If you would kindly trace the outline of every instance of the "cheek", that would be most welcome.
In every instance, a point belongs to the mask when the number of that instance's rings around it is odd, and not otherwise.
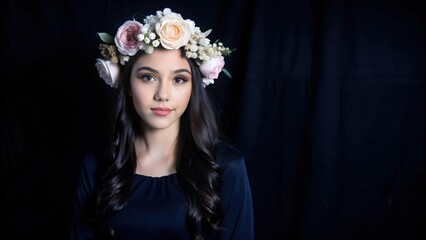
[[[188,105],[191,95],[191,90],[190,88],[188,89],[183,92],[182,92],[180,96],[181,96],[180,101],[181,105],[186,108]]]
[[[140,90],[141,89],[133,89],[132,91],[132,95],[131,97],[136,110],[137,111],[140,113],[140,111],[142,111],[143,106],[145,106],[148,102],[148,98],[147,100],[148,93]]]

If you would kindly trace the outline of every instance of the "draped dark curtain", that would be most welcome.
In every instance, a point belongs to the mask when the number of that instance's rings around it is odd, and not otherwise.
[[[226,66],[233,78],[223,77],[207,88],[219,108],[223,127],[230,140],[244,152],[252,189],[255,214],[255,239],[423,239],[426,235],[425,183],[426,143],[426,2],[422,0],[388,0],[314,1],[303,0],[203,1],[80,1],[41,1],[7,1],[2,3],[1,98],[0,128],[3,186],[4,239],[20,239],[39,238],[67,239],[76,174],[84,154],[102,140],[111,104],[112,91],[98,76],[93,62],[99,56],[97,32],[115,33],[117,28],[136,13],[147,14],[168,7],[194,21],[204,30],[212,28],[211,39],[218,38],[228,46],[237,48],[233,55],[227,58]]]

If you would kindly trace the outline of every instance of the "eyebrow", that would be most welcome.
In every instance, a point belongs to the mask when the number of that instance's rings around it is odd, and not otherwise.
[[[154,73],[157,74],[159,73],[159,71],[150,67],[146,66],[143,66],[139,68],[138,67],[137,71],[146,70]],[[184,72],[186,72],[190,74],[192,73],[189,70],[185,69],[178,69],[172,72],[176,74]]]

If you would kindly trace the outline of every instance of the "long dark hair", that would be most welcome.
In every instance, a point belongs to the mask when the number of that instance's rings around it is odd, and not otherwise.
[[[215,160],[215,147],[219,140],[219,131],[214,106],[202,84],[202,77],[197,63],[192,59],[188,59],[192,74],[192,88],[190,100],[187,108],[181,118],[180,129],[178,137],[176,170],[181,187],[187,198],[187,228],[193,239],[203,239],[203,234],[212,231],[218,230],[221,218],[221,205],[218,193],[220,188],[220,169]],[[113,122],[111,132],[111,140],[106,152],[102,178],[100,179],[97,198],[97,215],[101,220],[99,226],[104,234],[113,235],[106,223],[106,219],[114,212],[123,208],[129,198],[131,183],[136,167],[136,155],[134,147],[134,137],[142,131],[139,117],[129,96],[131,71],[137,59],[145,52],[140,51],[128,61],[123,68],[113,112]]]

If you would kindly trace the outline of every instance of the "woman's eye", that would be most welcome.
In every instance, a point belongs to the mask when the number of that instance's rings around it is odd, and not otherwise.
[[[155,78],[153,76],[149,75],[144,75],[140,78],[144,81],[148,81],[146,82],[155,81]]]
[[[175,83],[181,84],[187,82],[187,80],[183,78],[179,77],[176,77],[174,80]]]

